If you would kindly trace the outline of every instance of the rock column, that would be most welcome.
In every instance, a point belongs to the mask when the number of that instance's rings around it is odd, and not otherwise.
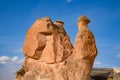
[[[75,76],[76,74],[76,80],[90,80],[90,74],[94,61],[94,60],[97,55],[97,50],[94,37],[92,33],[88,28],[87,25],[88,27],[88,23],[91,21],[85,16],[80,16],[78,20],[78,24],[77,22],[78,28],[78,32],[75,40],[74,47],[74,54],[73,52],[75,63],[77,60],[77,64],[75,64],[79,67],[76,68]]]

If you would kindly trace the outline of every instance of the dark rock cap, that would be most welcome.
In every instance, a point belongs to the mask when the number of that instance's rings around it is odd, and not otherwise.
[[[59,20],[57,20],[53,23],[59,23],[64,24],[64,22]]]
[[[90,19],[87,17],[83,15],[81,15],[78,19],[78,23],[80,21],[84,21],[88,23],[90,23]]]

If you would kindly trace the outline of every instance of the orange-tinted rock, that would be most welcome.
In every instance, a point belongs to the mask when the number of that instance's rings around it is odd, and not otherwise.
[[[53,24],[52,21],[51,22],[50,18],[44,17],[46,18],[41,18],[36,21],[35,22],[28,30],[26,34],[26,36],[23,47],[23,52],[25,56],[25,61],[21,69],[17,72],[15,80],[90,80],[90,74],[93,64],[95,58],[97,54],[97,51],[93,34],[88,30],[87,25],[90,21],[89,19],[85,17],[79,18],[78,23],[78,33],[75,40],[74,49],[70,41],[69,37],[65,31],[63,27],[64,23],[61,21],[55,21]]]
[[[31,29],[28,29],[26,33],[26,37],[24,43],[23,49],[23,53],[27,56],[32,58],[39,59],[40,55],[42,54],[43,50],[46,45],[47,39],[46,40],[46,35],[52,34],[53,32],[53,27],[51,26],[52,24],[51,20],[48,18],[41,18],[36,21],[35,22],[30,28]]]
[[[78,30],[79,28],[75,41],[74,46],[73,59],[74,59],[73,61],[74,65],[78,66],[73,69],[75,70],[71,72],[73,72],[72,75],[73,76],[76,78],[73,80],[91,80],[90,77],[90,72],[91,72],[95,57],[96,57],[97,53],[97,49],[95,43],[94,37],[92,33],[87,27],[87,24],[91,21],[87,21],[88,19],[89,18],[85,19],[83,19],[87,17],[84,16],[80,16],[82,17],[78,18],[82,20],[78,20]],[[70,61],[69,65],[71,63]],[[72,80],[71,78],[70,80]]]
[[[69,38],[66,33],[63,27],[63,24],[65,24],[61,21],[55,21],[54,23],[57,27],[57,31],[58,33],[57,38],[58,36],[56,44],[57,50],[56,60],[57,62],[62,61],[67,58],[67,57],[71,55],[73,47],[69,39]]]
[[[53,24],[49,18],[41,18],[39,19],[32,25],[30,29],[28,29],[26,36],[26,38],[24,42],[23,51],[25,55],[34,59],[36,59],[46,63],[53,63],[61,61],[65,59],[71,54],[72,45],[71,44],[69,38],[66,33],[64,29],[63,28],[63,24],[65,24],[61,21],[57,21]]]

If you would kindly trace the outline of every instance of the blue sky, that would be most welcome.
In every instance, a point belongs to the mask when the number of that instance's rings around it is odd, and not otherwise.
[[[77,32],[77,28],[76,24],[77,20],[80,15],[84,15],[88,16],[91,20],[91,22],[88,27],[94,34],[98,51],[98,55],[95,61],[94,67],[119,67],[120,69],[120,4],[120,0],[0,0],[0,80],[13,80],[14,75],[17,69],[18,70],[22,64],[24,60],[24,57],[21,50],[22,48],[24,39],[26,34],[26,30],[33,24],[35,20],[41,17],[46,17],[46,16],[51,18],[53,22],[56,20],[61,20],[65,23],[64,27],[66,31],[70,37],[72,43],[74,43],[74,40]]]

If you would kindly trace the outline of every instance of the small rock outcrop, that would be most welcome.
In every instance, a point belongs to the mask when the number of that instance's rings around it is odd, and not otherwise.
[[[46,17],[42,18],[40,18],[27,30],[26,35],[26,36],[23,47],[23,52],[25,56],[25,60],[23,65],[21,69],[16,73],[15,80],[90,80],[90,72],[91,72],[95,57],[96,57],[97,53],[97,51],[93,34],[90,31],[87,27],[87,25],[90,21],[87,17],[83,16],[81,16],[78,20],[78,34],[77,34],[75,42],[74,47],[72,45],[70,41],[69,37],[65,31],[63,27],[64,23],[63,22],[58,20],[53,23],[50,18]]]
[[[120,69],[116,68],[93,68],[92,73],[91,71],[91,76],[92,80],[120,80]]]

